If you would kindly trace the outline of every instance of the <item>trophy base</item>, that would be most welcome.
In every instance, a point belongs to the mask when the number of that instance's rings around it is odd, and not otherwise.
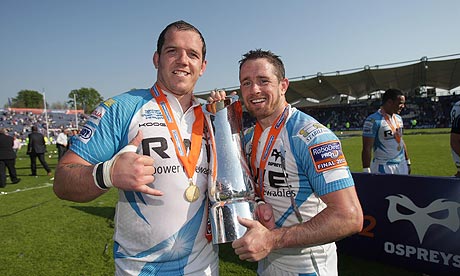
[[[212,227],[212,240],[213,244],[219,244],[231,242],[242,237],[245,233],[247,229],[239,223],[237,217],[250,219],[254,219],[253,213],[254,211],[255,202],[243,199],[241,200],[236,200],[225,202],[216,202],[211,208],[210,215]]]

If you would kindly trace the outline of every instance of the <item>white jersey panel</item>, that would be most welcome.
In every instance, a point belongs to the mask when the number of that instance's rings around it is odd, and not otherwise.
[[[338,190],[355,185],[348,167],[338,138],[327,128],[308,115],[291,107],[287,121],[276,140],[266,166],[263,183],[264,199],[274,207],[274,214],[277,227],[294,225],[299,223],[291,202],[291,195],[298,206],[303,221],[307,221],[327,207],[319,196]],[[331,243],[327,245],[304,248],[289,248],[277,250],[271,253],[267,258],[271,265],[285,271],[300,273],[311,273],[315,271],[315,262],[321,267],[327,267],[327,271],[337,271],[335,244]],[[269,132],[269,127],[263,131],[257,146],[256,167],[258,168],[262,151]],[[247,153],[251,151],[252,144],[253,129],[249,129],[245,136]],[[283,155],[285,159],[285,164],[283,167],[282,159]]]
[[[180,161],[177,157],[168,129],[158,106],[148,90],[140,90],[126,93],[111,99],[108,105],[102,104],[92,120],[88,124],[87,128],[92,134],[81,137],[71,146],[73,150],[91,163],[101,162],[110,158],[133,138],[139,130],[143,132],[143,141],[137,153],[150,156],[154,159],[155,179],[150,186],[163,192],[164,196],[152,196],[136,192],[128,192],[120,190],[115,219],[114,250],[117,274],[122,275],[163,275],[167,274],[182,275],[216,275],[218,270],[217,247],[208,242],[205,236],[207,217],[207,203],[206,196],[210,157],[208,142],[204,134],[201,145],[202,149],[192,181],[200,188],[201,194],[199,199],[192,203],[186,201],[183,195],[189,184],[189,180]],[[184,113],[175,97],[165,91],[185,145],[189,150],[192,125],[195,116],[192,107]]]
[[[405,159],[404,142],[403,137],[403,122],[401,116],[396,114],[390,119],[392,124],[399,127],[393,131],[390,125],[388,124],[380,110],[366,117],[363,128],[363,136],[374,138],[373,153],[373,159],[379,163],[398,164]],[[395,138],[395,131],[397,131],[401,138],[399,144]]]

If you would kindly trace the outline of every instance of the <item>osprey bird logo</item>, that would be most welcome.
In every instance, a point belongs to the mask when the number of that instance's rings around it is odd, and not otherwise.
[[[408,220],[413,224],[418,236],[420,243],[422,243],[427,230],[432,225],[437,224],[447,228],[454,232],[458,231],[460,227],[460,220],[458,212],[458,208],[460,208],[460,203],[452,201],[448,201],[445,199],[438,199],[434,201],[425,208],[421,208],[417,206],[406,196],[400,194],[398,195],[392,195],[385,198],[389,201],[389,204],[387,214],[389,221],[392,223],[399,220]],[[447,216],[444,218],[435,218],[433,214],[442,211],[447,212]],[[410,210],[410,214],[402,214],[397,210],[398,205]]]

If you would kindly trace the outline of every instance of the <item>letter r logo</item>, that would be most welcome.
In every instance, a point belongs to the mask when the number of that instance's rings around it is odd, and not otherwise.
[[[167,141],[165,138],[161,137],[154,137],[156,138],[152,138],[144,139],[142,142],[142,147],[143,155],[151,156],[150,155],[150,150],[152,150],[162,158],[166,159],[171,157],[165,152],[168,148]]]

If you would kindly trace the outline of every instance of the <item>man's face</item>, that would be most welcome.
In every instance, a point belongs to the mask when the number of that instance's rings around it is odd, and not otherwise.
[[[258,59],[245,61],[240,70],[240,87],[244,103],[249,112],[258,120],[268,120],[270,123],[274,121],[279,114],[283,111],[285,103],[285,99],[284,95],[287,90],[289,83],[286,78],[280,81],[275,74],[275,67],[264,58],[260,58]]]
[[[396,100],[391,100],[392,102],[392,109],[393,113],[400,114],[405,105],[405,96],[398,96]]]
[[[181,31],[174,28],[170,28],[165,35],[165,42],[161,51],[161,56],[156,51],[153,59],[155,67],[158,69],[157,76],[157,80],[162,88],[170,92],[179,96],[194,92],[193,91],[196,83],[198,79],[204,72],[206,68],[206,61],[203,61],[203,55],[202,50],[203,44],[198,33],[191,31]]]

